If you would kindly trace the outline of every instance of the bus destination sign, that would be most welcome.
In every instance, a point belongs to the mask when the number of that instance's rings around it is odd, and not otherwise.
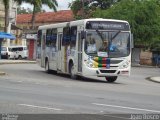
[[[111,21],[113,22],[107,21],[88,21],[86,24],[86,29],[95,29],[110,30],[129,30],[129,25],[127,23],[119,22],[115,22]]]

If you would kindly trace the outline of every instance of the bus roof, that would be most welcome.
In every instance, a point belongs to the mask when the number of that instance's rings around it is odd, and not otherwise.
[[[56,28],[59,27],[65,27],[69,25],[69,26],[73,26],[78,24],[81,25],[82,25],[88,21],[107,21],[118,22],[129,23],[127,21],[114,19],[110,19],[96,18],[93,18],[89,19],[85,19],[73,21],[69,22],[57,23],[46,25],[39,26],[38,30],[39,28],[39,30],[42,29]]]

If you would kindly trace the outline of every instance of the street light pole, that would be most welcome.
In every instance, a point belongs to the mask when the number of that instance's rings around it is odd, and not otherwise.
[[[82,17],[84,20],[84,0],[82,0]]]

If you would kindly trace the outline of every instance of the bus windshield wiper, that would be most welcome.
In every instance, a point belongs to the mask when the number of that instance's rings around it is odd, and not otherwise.
[[[103,37],[99,30],[97,28],[96,31],[102,40],[103,42]]]
[[[111,39],[111,42],[115,37],[116,39],[116,36],[122,31],[119,30]]]

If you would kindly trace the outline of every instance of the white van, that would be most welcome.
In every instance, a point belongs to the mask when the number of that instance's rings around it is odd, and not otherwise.
[[[10,59],[24,59],[28,58],[28,51],[27,46],[12,46],[6,47],[8,46],[2,46],[1,49],[1,58]]]
[[[28,51],[27,46],[10,46],[9,48],[12,53],[10,54],[9,58],[12,59],[24,59],[28,58]]]

